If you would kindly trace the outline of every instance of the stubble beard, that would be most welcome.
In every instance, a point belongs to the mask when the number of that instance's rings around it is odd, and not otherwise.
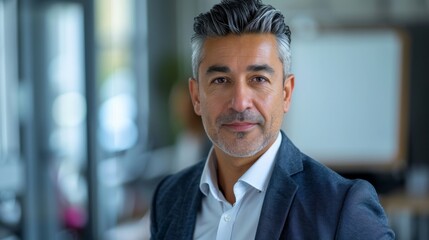
[[[269,141],[265,136],[261,136],[262,139],[260,140],[245,139],[248,133],[242,132],[238,132],[234,134],[236,138],[231,143],[225,140],[221,137],[217,137],[217,139],[212,142],[220,149],[227,154],[233,157],[240,158],[244,158],[251,157],[255,155],[267,146]]]
[[[233,157],[239,158],[243,158],[252,157],[265,148],[266,148],[269,143],[272,136],[266,135],[267,134],[264,130],[265,121],[263,117],[258,113],[244,112],[240,113],[236,112],[232,112],[225,115],[219,117],[216,121],[216,129],[213,131],[207,131],[208,129],[205,129],[209,138],[212,142],[215,145],[226,154]],[[259,136],[255,140],[248,136],[251,132],[240,132],[232,133],[222,128],[222,124],[227,123],[233,121],[233,120],[259,122],[258,127],[261,132]],[[225,136],[225,134],[234,134],[233,138],[230,136]],[[203,125],[206,128],[206,124]]]

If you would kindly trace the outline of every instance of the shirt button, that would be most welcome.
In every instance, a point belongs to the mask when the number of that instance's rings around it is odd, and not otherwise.
[[[231,219],[230,215],[225,215],[224,217],[224,221],[227,222],[229,222]]]

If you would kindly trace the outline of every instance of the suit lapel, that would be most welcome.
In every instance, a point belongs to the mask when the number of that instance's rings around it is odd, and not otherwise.
[[[298,186],[290,176],[296,173],[302,171],[302,167],[301,154],[297,148],[293,145],[282,131],[282,143],[276,157],[276,162],[274,168],[267,190],[261,212],[255,239],[279,239],[283,229]]]

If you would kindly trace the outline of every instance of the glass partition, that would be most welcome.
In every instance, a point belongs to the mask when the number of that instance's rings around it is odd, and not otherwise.
[[[6,1],[0,1],[0,239],[18,239],[20,234],[20,230],[23,212],[22,205],[23,187],[24,177],[20,152],[20,139],[18,102],[19,96],[18,66],[17,25],[17,0],[8,0]]]

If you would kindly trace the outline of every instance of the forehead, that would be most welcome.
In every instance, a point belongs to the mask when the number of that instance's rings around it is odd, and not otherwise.
[[[200,71],[212,65],[225,65],[232,68],[237,67],[235,68],[246,67],[247,65],[258,64],[266,64],[272,66],[273,68],[282,66],[278,53],[276,37],[272,34],[269,33],[265,34],[255,34],[233,35],[229,35],[222,37],[214,37],[206,39],[203,46],[202,57],[200,65]]]

